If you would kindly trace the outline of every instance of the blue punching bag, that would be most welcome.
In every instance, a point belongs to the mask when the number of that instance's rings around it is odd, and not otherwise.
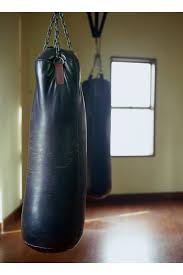
[[[82,85],[85,103],[86,110],[87,124],[87,158],[88,162],[87,171],[87,191],[88,197],[98,198],[102,198],[109,194],[111,190],[111,167],[110,144],[111,118],[111,95],[110,82],[104,79],[102,71],[101,60],[100,54],[97,53],[94,60],[94,64],[89,77],[88,80],[84,81]],[[99,67],[99,72],[96,77],[93,77],[93,72],[95,67]]]

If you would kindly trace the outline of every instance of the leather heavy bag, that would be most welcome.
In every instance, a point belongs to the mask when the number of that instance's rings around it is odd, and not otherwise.
[[[88,196],[97,198],[103,197],[108,194],[111,190],[111,169],[110,146],[110,136],[111,114],[111,101],[110,82],[104,79],[102,73],[99,78],[94,78],[93,79],[91,75],[87,81],[83,82],[82,87],[85,101],[87,120],[87,146],[88,168],[87,175],[88,173]]]
[[[76,245],[80,239],[83,231],[86,189],[86,127],[85,110],[82,91],[80,84],[80,70],[78,60],[72,51],[59,50],[60,61],[56,56],[56,49],[49,47],[38,58],[35,65],[37,86],[33,102],[30,125],[29,156],[29,164],[25,196],[23,205],[22,220],[22,232],[24,241],[33,248],[38,249],[44,249],[50,251],[63,251]]]

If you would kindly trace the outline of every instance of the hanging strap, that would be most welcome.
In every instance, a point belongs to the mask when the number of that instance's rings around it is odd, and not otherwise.
[[[94,13],[94,15],[93,17],[91,12],[87,12],[88,18],[89,23],[92,35],[95,38],[96,52],[94,59],[93,65],[89,76],[89,79],[93,77],[94,70],[96,69],[98,70],[97,77],[103,77],[103,72],[101,54],[101,39],[102,33],[104,26],[106,20],[107,14],[106,12],[103,13],[101,21],[100,18],[100,13],[98,12]]]
[[[91,12],[87,12],[88,18],[89,23],[92,35],[95,38],[100,38],[102,34],[103,28],[106,20],[107,14],[107,12],[104,12],[102,16],[102,18],[100,24],[99,23],[99,14],[100,14],[99,12],[95,12],[94,15],[94,19],[93,21],[92,14]]]
[[[50,22],[48,28],[47,34],[45,40],[43,50],[44,50],[49,46],[51,35],[54,28],[54,47],[56,50],[56,55],[58,58],[60,46],[59,43],[60,25],[58,24],[61,24],[63,28],[65,37],[67,42],[67,44],[70,50],[72,50],[72,45],[69,34],[64,18],[64,14],[60,12],[55,12],[51,17]]]
[[[93,76],[95,68],[96,70],[97,68],[98,73],[97,71],[97,78],[99,78],[103,77],[102,59],[101,58],[101,42],[100,38],[96,38],[95,41],[96,49],[96,53],[94,59],[93,65],[90,73],[89,78],[90,80]]]

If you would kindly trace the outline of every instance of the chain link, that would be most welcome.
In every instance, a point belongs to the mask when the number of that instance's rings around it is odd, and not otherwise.
[[[64,18],[64,14],[60,12],[59,13],[59,14],[63,28],[65,36],[67,43],[67,44],[70,50],[71,49],[72,51],[72,45],[69,33],[67,29],[67,28]]]
[[[60,47],[59,42],[59,19],[60,19],[62,27],[63,27],[64,33],[67,43],[68,46],[71,51],[72,49],[72,45],[71,41],[64,18],[64,14],[60,12],[55,12],[51,17],[48,29],[45,40],[43,50],[44,50],[49,46],[51,35],[53,29],[54,27],[54,46],[56,50],[56,57],[59,57],[59,51]]]
[[[52,31],[55,18],[55,14],[54,13],[51,17],[50,22],[46,36],[43,48],[44,51],[49,45],[50,39]]]
[[[59,30],[58,23],[59,25],[58,21],[59,17],[59,13],[55,13],[54,28],[55,26],[54,33],[54,46],[56,50],[56,56],[58,59],[59,55],[59,47],[60,49],[59,42]]]

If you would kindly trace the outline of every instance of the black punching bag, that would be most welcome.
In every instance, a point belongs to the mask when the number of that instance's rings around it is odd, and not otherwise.
[[[49,38],[46,42],[46,48],[41,55],[37,58],[35,66],[36,76],[36,91],[34,97],[30,125],[29,154],[29,159],[27,181],[22,216],[22,233],[24,241],[31,247],[45,251],[63,251],[76,245],[82,236],[84,220],[86,189],[86,123],[84,101],[80,81],[80,69],[78,60],[72,51],[63,50],[58,47],[58,20],[63,20],[63,14],[55,13],[52,17],[48,33],[54,25],[56,35],[54,47],[48,47]]]
[[[88,80],[83,82],[82,86],[84,97],[86,110],[87,124],[87,160],[88,158],[87,183],[88,187],[87,191],[88,197],[98,198],[102,198],[106,196],[111,190],[111,168],[110,145],[111,114],[111,95],[110,82],[104,79],[102,73],[99,74],[97,78],[93,78],[92,73],[91,73]],[[96,59],[101,58],[97,54]],[[94,64],[96,64],[96,60],[95,60]]]

